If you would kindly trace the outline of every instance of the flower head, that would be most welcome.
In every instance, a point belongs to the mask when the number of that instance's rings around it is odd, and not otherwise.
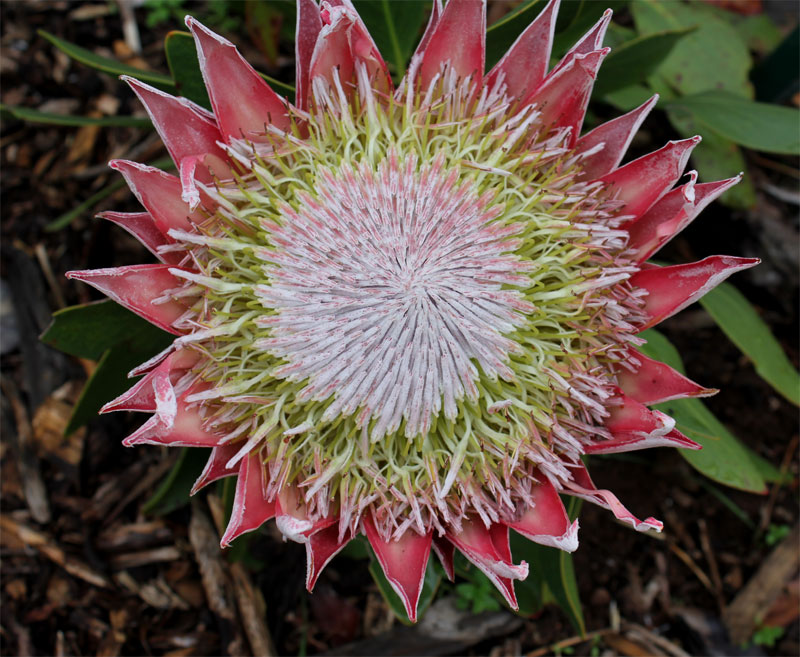
[[[644,261],[738,179],[698,185],[696,173],[674,190],[697,138],[678,141],[620,167],[625,149],[656,100],[579,136],[596,72],[609,49],[601,47],[610,12],[548,72],[557,0],[552,0],[494,68],[484,75],[485,3],[481,0],[435,1],[429,24],[401,84],[395,89],[381,55],[349,0],[298,0],[296,103],[280,98],[226,41],[188,17],[214,113],[127,78],[146,107],[178,168],[178,177],[132,162],[114,161],[147,212],[104,215],[134,233],[162,263],[71,273],[175,336],[173,346],[136,370],[144,378],[103,410],[141,410],[154,415],[124,443],[213,447],[196,489],[222,477],[238,475],[234,509],[222,544],[274,517],[283,535],[307,545],[309,590],[326,563],[357,533],[364,533],[413,620],[431,548],[451,575],[454,548],[483,570],[515,607],[513,581],[527,576],[528,566],[511,561],[509,528],[537,542],[573,551],[577,546],[577,521],[571,524],[557,493],[578,496],[608,508],[638,530],[662,527],[656,519],[637,520],[609,491],[595,489],[580,457],[660,446],[699,447],[676,430],[673,419],[646,406],[669,399],[713,393],[638,352],[639,332],[672,315],[752,260],[718,255],[692,264],[658,268]]]

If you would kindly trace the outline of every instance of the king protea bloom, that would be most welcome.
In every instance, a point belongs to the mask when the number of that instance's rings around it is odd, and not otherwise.
[[[757,264],[751,259],[713,255],[697,263],[660,267],[644,262],[739,178],[698,185],[696,171],[674,190],[698,137],[679,141],[619,166],[632,137],[657,100],[580,135],[595,76],[609,49],[601,46],[610,11],[554,67],[548,70],[558,0],[551,1],[493,69],[485,73],[485,0],[436,0],[424,35],[399,86],[393,84],[386,64],[350,0],[298,0],[295,104],[277,95],[230,43],[188,17],[213,112],[125,77],[145,106],[176,165],[178,176],[126,160],[111,161],[147,211],[101,215],[133,233],[161,263],[70,273],[176,337],[168,349],[132,372],[143,376],[133,388],[103,408],[154,414],[123,443],[213,448],[195,490],[223,477],[238,475],[233,510],[222,545],[274,518],[284,537],[306,544],[309,591],[332,556],[362,532],[413,621],[431,548],[452,578],[455,548],[487,575],[515,608],[514,580],[526,578],[529,565],[513,562],[509,547],[510,528],[537,543],[575,551],[578,523],[570,521],[558,494],[576,496],[600,505],[637,530],[661,529],[659,520],[635,518],[610,491],[595,488],[581,457],[661,446],[700,447],[676,430],[673,419],[647,405],[714,393],[637,351],[639,333],[681,310],[737,270]]]

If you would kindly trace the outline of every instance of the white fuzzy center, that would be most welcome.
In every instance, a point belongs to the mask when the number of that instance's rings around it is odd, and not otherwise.
[[[523,323],[532,306],[524,300],[519,288],[525,286],[527,264],[511,253],[520,245],[513,237],[520,227],[502,223],[503,206],[492,204],[490,195],[479,196],[471,182],[459,180],[458,171],[444,171],[440,160],[418,168],[414,156],[401,163],[392,154],[377,166],[344,167],[334,174],[323,169],[316,180],[315,194],[297,193],[298,208],[282,207],[282,220],[269,226],[271,247],[260,252],[268,282],[255,289],[264,307],[278,311],[260,318],[259,324],[270,328],[270,335],[257,346],[286,361],[272,374],[294,381],[308,380],[297,401],[332,399],[320,420],[326,421],[358,411],[358,424],[364,428],[372,421],[371,440],[396,431],[405,419],[405,435],[410,438],[430,430],[431,418],[442,410],[450,421],[458,416],[457,401],[478,399],[478,377],[513,379],[507,355],[518,346],[506,336]]]

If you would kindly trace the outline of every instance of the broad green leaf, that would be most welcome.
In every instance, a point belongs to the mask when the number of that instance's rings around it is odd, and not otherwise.
[[[742,17],[730,12],[723,13],[737,18],[734,25],[742,38],[751,50],[763,54],[769,53],[780,45],[782,38],[782,32],[766,13]]]
[[[701,124],[687,111],[674,105],[667,113],[671,123],[682,136],[687,137],[700,134],[704,140],[693,150],[691,158],[693,167],[702,173],[703,180],[709,181],[729,178],[747,170],[745,160],[741,150],[737,145]],[[750,176],[745,175],[739,183],[724,193],[720,200],[731,207],[744,208],[752,207],[756,201],[755,190]]]
[[[511,532],[511,546],[515,561],[524,560],[529,564],[530,574],[525,582],[515,582],[515,589],[526,596],[532,596],[534,613],[537,605],[552,599],[567,616],[576,631],[581,635],[585,635],[585,624],[571,554],[559,549],[536,544],[522,537],[515,532]],[[534,598],[537,582],[542,592],[540,598]],[[524,611],[521,604],[520,611]]]
[[[394,590],[385,575],[377,559],[373,557],[369,566],[369,570],[378,587],[381,594],[396,616],[403,624],[410,625],[411,623],[406,613],[405,608],[399,596]],[[417,610],[417,619],[421,618],[433,600],[440,583],[441,578],[433,564],[433,558],[430,558],[427,565]]]
[[[759,454],[749,448],[746,448],[749,457],[764,480],[769,483],[774,483],[783,485],[793,481],[793,475],[789,472],[783,472]]]
[[[757,150],[781,154],[796,155],[800,154],[800,110],[793,108],[752,101],[724,91],[712,91],[683,97],[668,103],[669,108],[683,110],[691,114],[700,126],[740,145]]]
[[[662,62],[658,70],[665,78],[671,87],[682,94],[692,94],[714,89],[724,89],[745,97],[752,98],[753,90],[748,78],[752,62],[746,43],[742,39],[736,29],[700,5],[674,2],[661,2],[653,0],[636,0],[630,5],[637,30],[644,35],[673,30],[697,27],[696,31],[683,38],[680,42]]]
[[[753,363],[758,374],[783,396],[796,405],[800,405],[800,374],[793,366],[766,324],[759,316],[755,309],[735,287],[728,283],[723,283],[703,297],[700,302],[728,337]]]
[[[77,218],[88,212],[96,205],[119,189],[125,186],[125,181],[121,177],[98,191],[83,202],[69,211],[61,215],[50,223],[46,225],[45,232],[54,232],[65,228]],[[175,169],[171,159],[164,158],[148,163],[149,165],[166,170]]]
[[[168,76],[155,72],[149,71],[126,65],[114,59],[98,55],[87,49],[59,38],[44,30],[38,30],[37,33],[73,59],[94,69],[117,76],[122,75],[128,75],[137,79],[154,85],[162,89],[174,89],[174,83]]]
[[[502,57],[522,32],[533,22],[545,5],[545,0],[524,0],[520,5],[505,15],[487,28],[486,41],[486,70],[490,70]]]
[[[766,489],[765,482],[758,467],[750,457],[749,451],[707,408],[699,399],[678,399],[654,406],[675,419],[677,429],[703,447],[697,451],[682,449],[678,450],[682,457],[700,472],[709,478],[731,487],[755,493],[764,493]],[[666,363],[678,371],[684,372],[683,364],[679,354],[666,337],[650,328],[641,334],[648,342],[639,348],[646,355]]]
[[[609,93],[604,96],[603,100],[622,112],[627,112],[641,105],[653,95],[653,91],[641,84],[635,84]]]
[[[424,0],[406,0],[399,2],[392,0],[355,0],[354,4],[381,52],[391,68],[396,82],[405,74],[407,64],[420,35],[426,16],[425,8],[430,4]]]
[[[142,505],[142,511],[147,514],[160,516],[165,515],[189,503],[191,488],[202,472],[210,454],[210,450],[205,448],[191,448],[183,447],[175,464],[153,495]]]
[[[557,22],[552,55],[556,58],[562,57],[603,15],[607,8],[616,12],[629,4],[627,0],[607,0],[603,1],[585,0],[579,3],[571,2],[562,2]],[[576,6],[575,12],[571,19],[572,6]],[[568,24],[564,24],[568,20]]]
[[[176,87],[176,92],[180,95],[191,100],[207,109],[211,109],[210,102],[199,66],[194,40],[190,33],[183,31],[172,31],[167,34],[165,41],[165,52],[169,68]]]
[[[51,323],[42,336],[41,340],[59,350],[71,355],[92,360],[98,360],[111,348],[124,342],[128,343],[129,349],[150,352],[148,358],[167,346],[172,339],[170,335],[111,300],[104,300],[83,305],[72,306],[55,312]]]
[[[151,121],[147,118],[143,118],[127,116],[99,117],[88,117],[76,115],[68,115],[42,112],[31,108],[11,106],[0,104],[0,112],[9,114],[15,118],[34,123],[67,126],[80,126],[93,125],[109,127],[152,127]]]
[[[681,28],[640,36],[613,49],[604,62],[599,72],[593,92],[597,98],[614,91],[645,81],[650,74],[658,68],[661,63],[683,37],[692,32],[694,28]]]

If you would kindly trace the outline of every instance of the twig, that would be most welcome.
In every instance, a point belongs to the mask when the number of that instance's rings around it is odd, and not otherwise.
[[[266,617],[266,604],[259,590],[254,587],[250,578],[241,563],[230,564],[230,571],[233,577],[234,590],[243,627],[249,641],[253,654],[259,657],[271,657],[277,654],[268,628],[265,621]]]
[[[613,628],[604,628],[604,629],[593,631],[582,635],[576,635],[563,640],[535,650],[531,652],[527,653],[525,657],[541,657],[587,641],[589,641],[597,637],[602,637],[614,632]]]
[[[232,586],[227,576],[218,542],[218,535],[205,512],[195,499],[192,504],[192,514],[189,526],[189,539],[194,551],[209,607],[220,619],[223,631],[223,644],[229,655],[244,655],[244,647],[239,628]],[[230,640],[226,642],[225,629],[234,635]]]
[[[745,586],[737,595],[724,614],[723,619],[732,639],[736,643],[743,643],[749,640],[756,623],[759,622],[771,604],[800,566],[800,553],[797,548],[800,537],[800,525],[796,525],[793,530],[772,552]]]
[[[782,481],[787,473],[800,439],[800,435],[795,434],[790,441],[784,453],[779,472],[781,480],[773,485],[766,505],[760,519],[757,535],[758,537],[765,532],[769,525],[778,494],[782,485]]]
[[[16,387],[11,380],[4,377],[0,380],[0,385],[4,394],[11,405],[17,429],[17,460],[24,498],[34,520],[42,525],[49,522],[51,518],[51,513],[45,484],[39,466],[39,462],[33,447],[33,432],[26,408],[19,397]]]
[[[761,166],[771,169],[796,178],[800,179],[800,170],[780,162],[776,162],[767,158],[761,156],[754,152],[749,151],[747,156]]]
[[[0,518],[0,528],[12,534],[25,544],[34,549],[50,560],[63,568],[72,575],[94,586],[104,588],[112,588],[111,582],[103,575],[77,559],[68,555],[54,543],[53,539],[42,533],[19,523],[10,516],[3,514]]]
[[[688,553],[674,543],[670,543],[669,548],[676,556],[688,566],[703,585],[712,595],[715,595],[714,587],[711,581],[708,577],[699,567]]]
[[[669,640],[656,634],[644,627],[640,625],[626,621],[624,625],[625,632],[634,638],[641,638],[657,646],[674,657],[691,657],[689,654]]]
[[[66,308],[66,303],[62,291],[56,280],[52,270],[47,252],[44,244],[40,242],[35,247],[34,251],[40,266],[49,285],[59,309]]]
[[[714,586],[716,597],[720,612],[724,612],[725,606],[722,583],[716,559],[709,538],[707,525],[704,519],[700,518],[698,522],[700,533],[700,540],[701,546],[710,570],[711,580]]]

